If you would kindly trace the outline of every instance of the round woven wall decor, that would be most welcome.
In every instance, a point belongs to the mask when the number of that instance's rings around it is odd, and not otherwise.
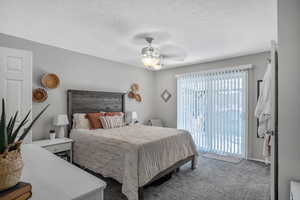
[[[135,95],[132,91],[128,93],[128,97],[131,98],[135,98]]]
[[[134,83],[135,84],[132,84],[131,88],[132,92],[136,93],[137,92],[139,91],[139,87],[140,88],[138,84]]]
[[[38,88],[33,90],[33,95],[32,93],[33,97],[32,98],[34,102],[41,103],[45,101],[48,97],[48,95],[45,89],[41,88]]]
[[[135,100],[139,102],[143,101],[142,100],[141,96],[139,95],[141,94],[135,94]]]
[[[53,74],[49,73],[51,74],[46,74],[42,77],[41,82],[41,83],[45,88],[54,89],[58,87],[60,83],[59,77],[55,74]]]

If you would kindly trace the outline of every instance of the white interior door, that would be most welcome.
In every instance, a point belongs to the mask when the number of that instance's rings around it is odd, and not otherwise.
[[[0,97],[5,99],[6,103],[6,109],[7,117],[13,116],[16,111],[20,112],[19,113],[16,124],[17,126],[25,116],[32,108],[32,53],[28,51],[14,49],[2,47],[0,47]],[[32,135],[30,132],[24,141],[28,143],[32,142]],[[31,120],[31,114],[30,116],[30,122]]]

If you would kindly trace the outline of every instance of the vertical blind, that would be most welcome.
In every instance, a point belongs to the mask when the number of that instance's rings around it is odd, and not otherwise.
[[[199,150],[204,151],[228,155],[233,155],[241,157],[245,157],[247,120],[247,116],[248,70],[233,70],[191,73],[184,74],[177,77],[177,124],[178,128],[187,130],[191,133],[196,144]]]

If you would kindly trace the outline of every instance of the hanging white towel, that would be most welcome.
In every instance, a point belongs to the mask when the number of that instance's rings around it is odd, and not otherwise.
[[[271,135],[265,135],[263,147],[263,151],[262,155],[264,156],[266,162],[270,161],[269,156],[270,158],[271,152]]]
[[[271,148],[271,144],[270,140],[271,140],[270,135],[266,135],[271,128],[272,108],[272,83],[273,79],[272,74],[272,68],[271,64],[269,64],[263,79],[262,88],[256,107],[255,111],[255,115],[259,120],[258,135],[260,136],[264,136],[265,139],[264,144],[263,151],[263,155],[266,159],[270,156]]]

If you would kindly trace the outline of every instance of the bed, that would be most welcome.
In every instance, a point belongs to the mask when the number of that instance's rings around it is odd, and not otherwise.
[[[134,125],[110,129],[98,129],[94,130],[82,129],[72,129],[72,122],[69,128],[69,137],[74,140],[73,153],[73,159],[76,164],[89,169],[104,176],[113,178],[122,184],[122,192],[126,195],[129,200],[143,200],[143,188],[162,177],[176,170],[187,162],[191,162],[191,168],[194,169],[196,165],[197,152],[192,137],[187,131],[168,128],[144,126],[145,125]],[[74,113],[105,112],[125,112],[125,93],[119,93],[73,90],[68,90],[68,116],[71,122]]]

